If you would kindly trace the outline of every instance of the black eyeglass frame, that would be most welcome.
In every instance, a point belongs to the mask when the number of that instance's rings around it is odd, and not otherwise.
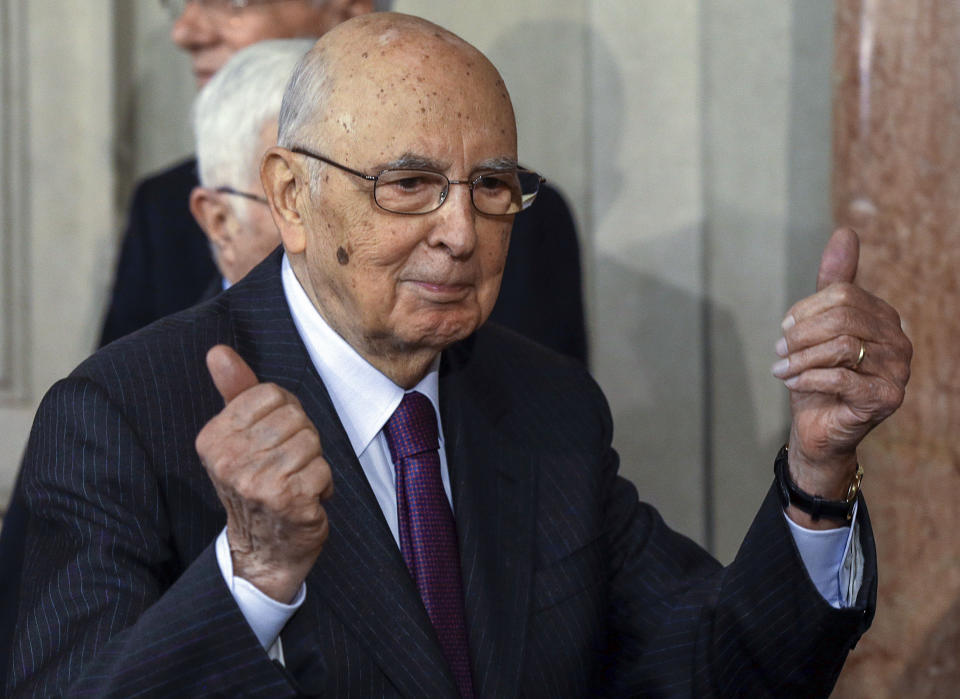
[[[353,175],[374,183],[373,199],[377,206],[387,212],[402,215],[424,215],[435,212],[445,203],[449,190],[449,185],[469,185],[471,204],[475,210],[486,216],[512,216],[529,208],[534,202],[539,193],[539,189],[547,180],[534,171],[518,167],[515,172],[535,175],[538,179],[537,189],[531,198],[525,202],[521,202],[521,208],[515,212],[500,214],[486,212],[479,208],[474,199],[474,187],[482,178],[492,173],[482,173],[472,180],[452,180],[441,172],[416,168],[388,168],[375,175],[370,175],[341,164],[327,157],[300,146],[288,148],[291,152],[313,158]],[[439,204],[434,208],[427,211],[417,212],[410,212],[396,211],[385,207],[377,200],[376,189],[380,177],[385,173],[397,171],[424,172],[443,177],[448,183],[441,195]]]
[[[265,205],[269,205],[268,200],[264,197],[251,193],[238,190],[228,186],[216,187],[214,191],[225,194],[240,196],[245,198]]]

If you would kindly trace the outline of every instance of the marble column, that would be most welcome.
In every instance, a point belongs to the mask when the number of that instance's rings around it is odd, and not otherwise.
[[[850,656],[835,696],[848,697],[954,697],[960,684],[960,351],[960,19],[960,5],[953,0],[837,0],[834,102],[834,214],[837,224],[853,226],[861,235],[862,248],[858,282],[898,308],[915,351],[907,397],[899,412],[865,440],[859,455],[866,471],[864,486],[876,535],[880,569],[879,604],[874,626]]]

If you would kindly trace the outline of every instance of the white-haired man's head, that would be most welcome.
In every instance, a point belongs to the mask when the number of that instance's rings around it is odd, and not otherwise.
[[[260,42],[237,52],[199,94],[194,104],[193,119],[200,185],[191,192],[190,205],[192,213],[209,238],[218,267],[229,284],[237,281],[279,244],[279,238],[260,185],[259,166],[263,152],[276,142],[277,122],[284,91],[294,67],[314,43],[308,39],[287,39]]]

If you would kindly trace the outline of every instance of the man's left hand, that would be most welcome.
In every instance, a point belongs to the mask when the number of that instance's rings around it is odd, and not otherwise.
[[[773,373],[790,389],[792,417],[789,456],[790,475],[803,491],[832,500],[844,499],[856,468],[856,447],[868,432],[896,410],[902,402],[910,372],[912,345],[901,327],[900,315],[890,305],[854,284],[859,256],[859,239],[852,229],[838,229],[831,237],[821,259],[816,293],[796,303],[788,312],[783,323],[784,336],[777,344],[777,354],[784,358],[774,365]],[[834,526],[821,520],[815,522],[791,506],[787,514],[804,527],[823,528]]]

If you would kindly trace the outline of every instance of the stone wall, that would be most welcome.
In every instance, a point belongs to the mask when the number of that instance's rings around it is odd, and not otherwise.
[[[863,242],[859,283],[890,301],[899,311],[915,352],[906,400],[898,413],[866,440],[859,455],[866,471],[864,487],[876,534],[880,568],[879,601],[875,624],[851,656],[835,695],[847,697],[954,697],[960,684],[960,477],[960,368],[960,151],[960,6],[951,0],[908,3],[891,0],[839,0],[837,13],[834,115],[834,211],[837,222],[855,227]]]

